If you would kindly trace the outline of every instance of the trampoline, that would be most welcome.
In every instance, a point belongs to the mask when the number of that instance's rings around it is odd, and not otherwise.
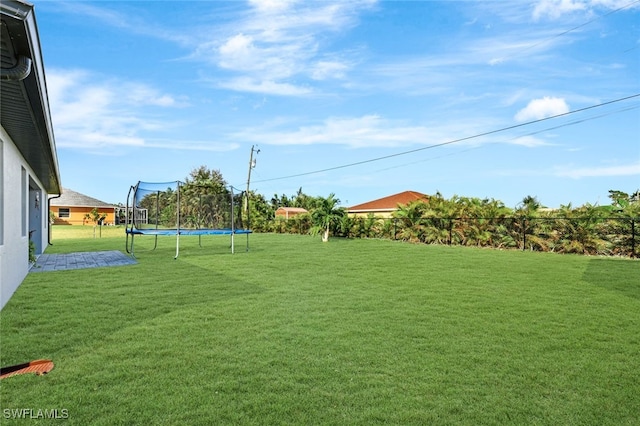
[[[202,248],[202,237],[213,235],[230,235],[230,253],[235,253],[235,235],[242,234],[246,235],[246,250],[248,251],[250,230],[242,227],[241,203],[243,196],[242,192],[235,196],[233,186],[219,187],[178,181],[166,182],[139,182],[129,189],[125,213],[126,235],[126,251],[135,258],[134,247],[135,236],[151,236],[155,238],[152,250],[156,250],[159,236],[176,236],[176,250],[174,259],[178,259],[180,247],[180,236],[198,236],[200,245]]]

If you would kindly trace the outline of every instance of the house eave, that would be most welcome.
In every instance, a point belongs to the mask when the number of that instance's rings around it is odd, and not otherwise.
[[[32,4],[25,2],[10,0],[3,0],[0,4],[0,14],[2,22],[2,68],[7,69],[15,66],[21,56],[31,59],[31,72],[23,80],[3,79],[0,83],[0,118],[1,124],[46,190],[49,194],[59,194],[61,190],[59,168],[52,123],[49,106],[43,60],[41,52],[38,31]]]
[[[346,211],[349,213],[373,213],[388,212],[392,212],[397,210],[397,208],[382,208],[380,209],[356,209],[354,210],[350,209]]]

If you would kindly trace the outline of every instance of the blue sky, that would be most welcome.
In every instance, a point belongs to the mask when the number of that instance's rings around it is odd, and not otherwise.
[[[125,202],[129,187],[139,180],[159,182],[182,179],[201,164],[220,171],[229,184],[245,189],[252,145],[261,150],[251,175],[251,188],[269,199],[275,194],[294,195],[300,187],[306,194],[325,197],[334,192],[345,207],[406,190],[497,199],[514,208],[526,195],[536,196],[545,206],[608,204],[608,189],[632,192],[640,187],[640,40],[640,0],[431,1],[276,1],[34,1],[46,71],[48,90],[63,186],[112,203]]]

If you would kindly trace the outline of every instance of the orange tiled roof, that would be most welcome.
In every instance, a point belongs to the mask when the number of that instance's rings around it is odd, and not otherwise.
[[[353,206],[347,209],[349,212],[372,211],[392,211],[397,209],[398,205],[405,205],[417,200],[424,200],[428,199],[428,196],[419,192],[413,191],[406,191],[399,193]]]

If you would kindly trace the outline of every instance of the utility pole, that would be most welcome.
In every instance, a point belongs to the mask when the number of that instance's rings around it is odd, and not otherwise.
[[[249,194],[251,174],[252,169],[256,167],[256,161],[254,158],[254,151],[257,155],[261,150],[255,148],[255,144],[251,148],[249,165],[248,172],[247,186],[246,193],[245,212],[247,219],[247,228],[250,229],[250,223],[249,200]]]

